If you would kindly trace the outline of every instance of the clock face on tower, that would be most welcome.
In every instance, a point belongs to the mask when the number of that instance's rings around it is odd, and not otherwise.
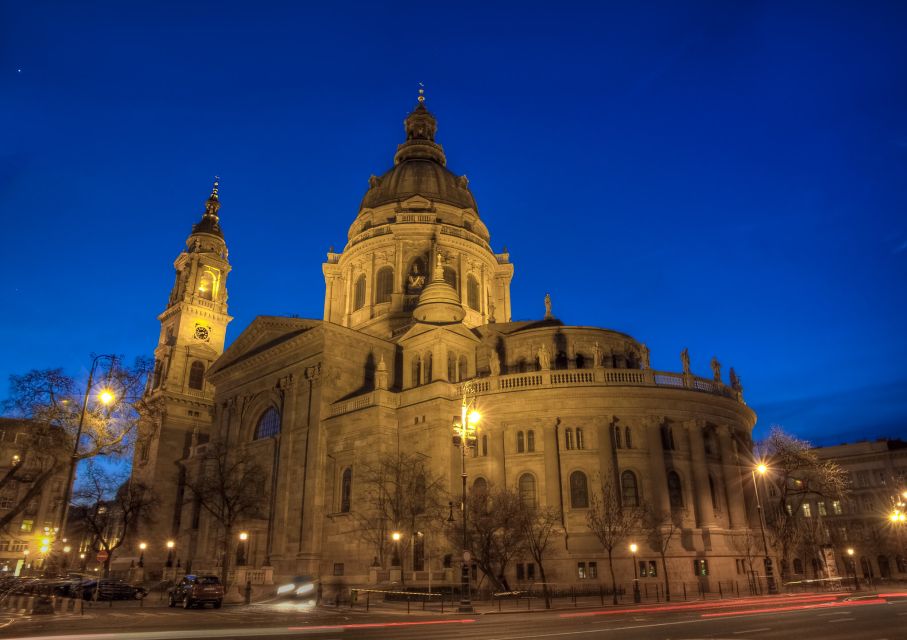
[[[208,341],[209,337],[209,329],[200,325],[195,328],[195,338],[202,341]]]

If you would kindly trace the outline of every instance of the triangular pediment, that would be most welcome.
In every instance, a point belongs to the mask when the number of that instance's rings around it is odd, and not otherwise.
[[[413,343],[420,343],[433,340],[450,341],[461,343],[466,342],[478,344],[482,341],[471,330],[461,323],[445,325],[434,325],[422,323],[414,323],[396,342],[405,349]]]
[[[258,316],[253,321],[230,346],[218,360],[214,363],[209,371],[209,375],[213,375],[227,368],[231,365],[283,344],[313,329],[321,326],[323,321],[319,320],[272,316]]]
[[[418,195],[414,195],[400,203],[400,208],[404,210],[417,210],[422,211],[432,209],[432,202],[424,197]]]

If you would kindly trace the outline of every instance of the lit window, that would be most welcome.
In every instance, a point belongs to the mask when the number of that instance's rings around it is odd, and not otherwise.
[[[842,505],[840,500],[832,500],[832,511],[834,515],[842,515],[843,513]]]
[[[808,518],[812,517],[811,506],[808,502],[804,502],[801,507],[802,508],[802,512],[804,517]]]
[[[24,532],[32,532],[34,525],[34,521],[30,519],[26,519],[21,522],[20,530]]]
[[[597,562],[588,562],[588,576],[590,579],[594,579],[598,577],[597,570]]]
[[[578,579],[584,579],[587,577],[586,572],[586,562],[579,562],[577,565],[577,575]]]
[[[826,505],[824,501],[819,501],[817,504],[818,512],[819,516],[826,516],[827,514],[827,510]]]
[[[694,575],[701,576],[709,576],[708,561],[705,559],[696,559],[693,561]]]

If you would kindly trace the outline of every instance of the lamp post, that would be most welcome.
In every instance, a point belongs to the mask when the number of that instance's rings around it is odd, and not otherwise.
[[[249,538],[249,533],[245,531],[239,532],[239,539],[240,543],[238,548],[237,557],[237,565],[242,566],[246,566],[246,548],[247,542]]]
[[[144,567],[144,553],[147,548],[147,543],[142,542],[139,544],[140,554],[138,565],[139,569]]]
[[[636,554],[639,546],[635,543],[631,543],[629,546],[633,559],[634,576],[633,593],[634,603],[641,603],[641,597],[638,579],[637,562],[637,558]]]
[[[397,567],[401,567],[400,546],[400,542],[402,535],[399,531],[395,531],[391,533],[391,538],[394,544],[394,554],[392,560],[392,564]]]
[[[462,613],[470,613],[474,611],[471,601],[469,576],[471,557],[468,547],[467,513],[466,508],[467,484],[466,461],[468,448],[476,445],[476,426],[481,416],[474,408],[474,401],[475,389],[474,382],[469,381],[462,383],[461,423],[454,425],[453,444],[461,448],[462,510],[462,544],[463,548],[461,578],[461,598],[458,611]]]
[[[173,550],[175,546],[175,540],[168,540],[166,543],[166,548],[168,549],[168,553],[166,563],[167,568],[173,568]]]
[[[62,503],[62,510],[59,530],[60,534],[65,536],[71,498],[81,439],[88,403],[92,388],[95,371],[99,362],[104,359],[110,360],[111,368],[116,365],[117,359],[116,355],[102,354],[94,356],[90,369],[85,393],[81,409],[79,421],[73,444],[73,450],[68,471],[67,481],[64,487],[64,493]],[[115,395],[108,389],[104,389],[99,392],[98,400],[107,407],[115,401]]]
[[[854,557],[855,551],[851,546],[846,551],[848,557],[848,561],[849,567],[852,570],[853,574],[854,589],[859,591],[859,585],[856,568]]]
[[[773,574],[772,560],[769,555],[765,530],[764,516],[758,484],[756,478],[757,471],[763,478],[768,469],[764,463],[760,463],[755,469],[751,470],[753,481],[762,540],[764,551],[764,564],[768,593],[773,594],[777,592]]]

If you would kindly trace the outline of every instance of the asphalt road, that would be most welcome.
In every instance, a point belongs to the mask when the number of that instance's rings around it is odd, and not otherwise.
[[[907,637],[907,593],[847,599],[843,596],[759,599],[640,607],[616,607],[571,611],[471,615],[403,614],[303,608],[291,604],[242,606],[217,610],[189,610],[158,608],[126,611],[95,609],[83,616],[67,614],[46,618],[28,617],[0,618],[0,637],[81,640],[152,640],[167,638],[261,638],[270,637],[355,640],[365,638],[398,639],[466,640],[472,638],[487,640],[602,638],[609,640],[693,640],[702,639],[739,640],[805,639],[840,640],[901,640]]]

